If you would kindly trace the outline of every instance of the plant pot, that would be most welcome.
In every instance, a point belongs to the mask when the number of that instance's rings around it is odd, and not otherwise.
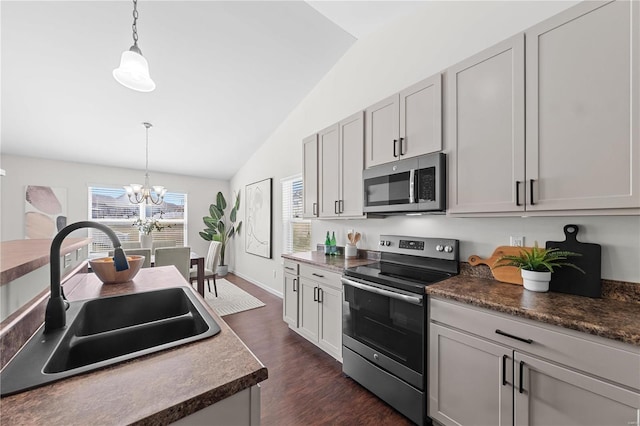
[[[216,275],[222,277],[228,274],[228,265],[219,265],[216,270]]]
[[[551,277],[551,272],[542,272],[525,270],[521,270],[521,275],[523,279],[523,284],[525,289],[536,292],[547,292],[549,289],[549,284]]]
[[[153,238],[151,234],[147,235],[148,234],[140,234],[141,248],[146,248],[151,249],[152,247],[153,242]]]

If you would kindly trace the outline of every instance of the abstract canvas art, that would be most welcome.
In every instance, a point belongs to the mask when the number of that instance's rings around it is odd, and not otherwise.
[[[272,179],[269,178],[258,182],[247,185],[245,190],[246,198],[245,235],[245,248],[246,252],[267,258],[271,258],[271,194]]]
[[[25,228],[25,239],[35,239],[52,238],[63,228],[67,225],[67,188],[54,188],[46,186],[27,185],[25,191],[25,216],[24,220]]]

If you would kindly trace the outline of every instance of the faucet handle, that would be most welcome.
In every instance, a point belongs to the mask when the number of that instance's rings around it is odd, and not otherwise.
[[[114,248],[114,264],[116,271],[121,271],[129,269],[129,265],[125,254],[123,250],[120,246]]]

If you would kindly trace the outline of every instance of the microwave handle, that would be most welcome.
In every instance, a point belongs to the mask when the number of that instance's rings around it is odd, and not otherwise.
[[[412,204],[416,202],[415,195],[415,174],[416,170],[411,168],[410,172],[409,181],[409,203]]]

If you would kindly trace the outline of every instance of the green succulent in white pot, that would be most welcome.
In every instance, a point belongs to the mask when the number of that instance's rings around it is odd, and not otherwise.
[[[536,240],[533,247],[528,250],[522,249],[520,255],[505,255],[498,258],[494,264],[494,268],[510,266],[520,268],[523,281],[524,288],[531,291],[542,292],[548,291],[552,273],[554,272],[554,268],[565,267],[571,267],[585,273],[581,268],[568,261],[568,257],[581,256],[581,254],[568,251],[563,251],[558,248],[539,248]]]
[[[206,241],[217,241],[221,243],[220,252],[220,265],[217,270],[217,275],[224,276],[228,271],[228,266],[225,261],[226,248],[235,235],[240,233],[242,225],[242,221],[237,221],[237,213],[239,209],[240,201],[240,193],[236,194],[235,202],[227,218],[224,211],[227,207],[227,203],[222,192],[218,192],[216,198],[216,203],[209,206],[209,216],[202,217],[206,228],[198,234]]]

